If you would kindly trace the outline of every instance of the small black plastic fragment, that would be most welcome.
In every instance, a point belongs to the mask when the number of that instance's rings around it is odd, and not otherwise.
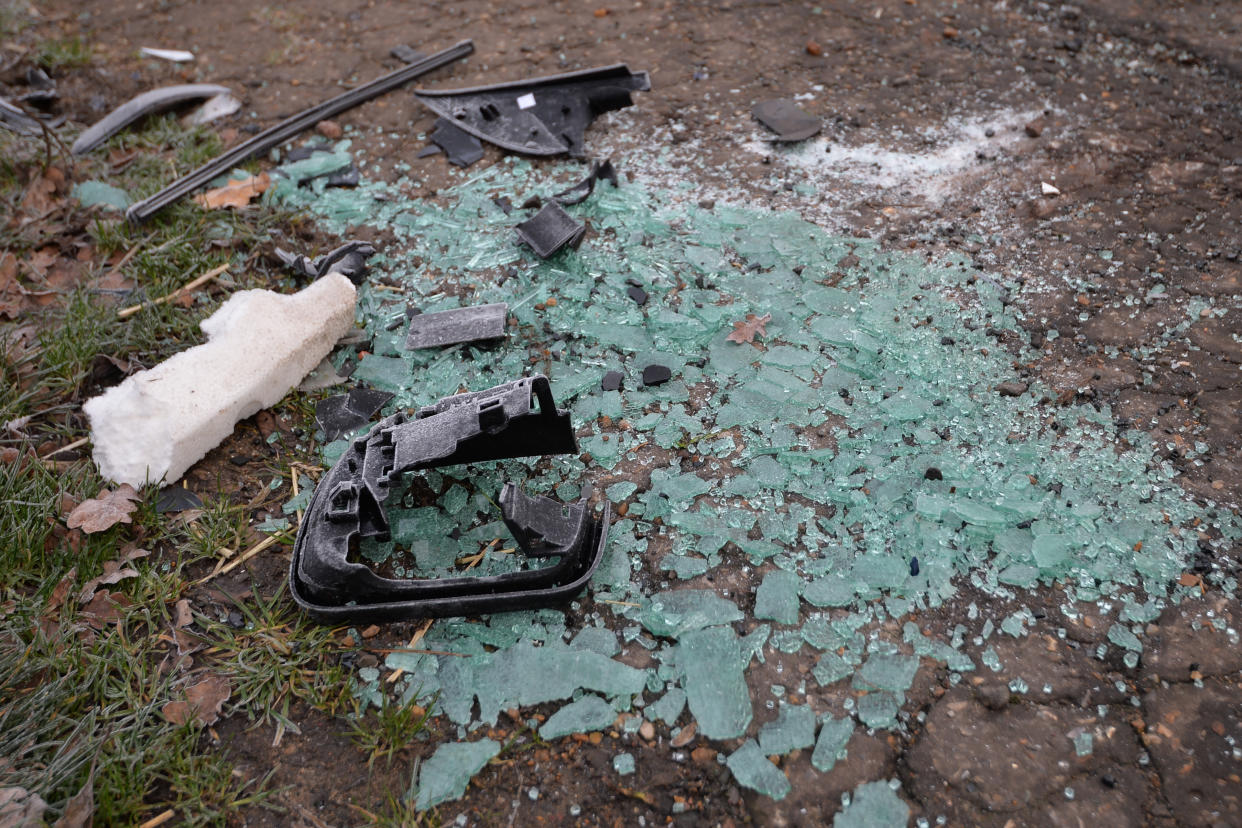
[[[21,94],[17,98],[20,102],[44,106],[54,101],[58,95],[57,84],[42,68],[32,67],[26,71],[26,83],[30,91]]]
[[[498,196],[492,199],[493,203],[506,215],[512,214],[513,205],[510,199],[506,196]]]
[[[600,114],[632,105],[631,92],[651,89],[647,72],[631,72],[623,63],[608,66],[528,80],[454,90],[418,91],[414,96],[439,115],[480,138],[508,150],[532,155],[583,154],[585,128]]]
[[[361,284],[367,271],[366,259],[375,253],[375,248],[367,242],[354,240],[312,260],[301,254],[295,254],[277,247],[273,253],[288,267],[299,273],[312,279],[317,279],[331,272],[338,272],[346,276],[355,284]]]
[[[395,396],[391,393],[370,388],[356,387],[346,394],[331,397],[316,403],[316,422],[325,434],[325,440],[329,442],[336,440],[345,434],[369,422],[372,416]]]
[[[911,576],[918,576],[920,573],[920,565],[917,557],[912,557],[909,566],[909,571]]]
[[[604,391],[617,391],[622,388],[624,377],[623,373],[619,371],[610,371],[605,373],[601,381],[601,389]]]
[[[934,466],[926,468],[924,475],[924,479],[932,481],[938,481],[943,480],[943,474],[939,468]]]
[[[42,133],[42,127],[38,119],[32,117],[6,99],[0,98],[0,125],[19,135],[38,135]]]
[[[358,186],[360,182],[360,174],[358,169],[351,164],[349,167],[329,175],[326,182],[326,186],[331,187],[346,187],[350,188]]]
[[[179,512],[202,507],[203,503],[200,497],[189,490],[179,486],[172,486],[160,490],[156,505],[157,513]]]
[[[491,341],[504,338],[508,307],[506,303],[489,304],[415,315],[411,319],[405,347],[411,350],[473,342]]]
[[[618,182],[616,172],[610,160],[606,159],[602,162],[595,162],[590,172],[585,178],[569,188],[554,195],[554,199],[564,205],[571,205],[580,203],[593,193],[596,180],[608,180],[615,188]]]
[[[435,129],[429,136],[430,140],[442,149],[450,163],[464,168],[481,159],[484,153],[481,143],[477,137],[459,128],[450,120],[443,118],[438,118],[434,125]]]
[[[644,386],[657,386],[669,381],[671,379],[672,373],[668,367],[657,364],[653,364],[645,367],[642,372],[642,381]]]
[[[546,259],[567,245],[576,246],[585,232],[585,225],[572,217],[554,200],[549,200],[535,216],[524,222],[518,224],[515,228],[520,238],[531,247],[539,257]]]
[[[416,153],[416,158],[423,158],[433,156],[441,153],[442,149],[436,144],[430,144],[425,146]]]
[[[406,44],[400,44],[390,49],[390,55],[395,58],[407,64],[413,64],[428,57],[423,53]]]
[[[646,304],[649,298],[647,293],[640,286],[631,286],[627,288],[626,292],[629,297],[639,305],[642,306]]]
[[[753,116],[776,135],[776,141],[791,142],[802,141],[818,133],[821,127],[821,121],[800,109],[793,101],[786,99],[777,99],[756,103],[752,109]]]

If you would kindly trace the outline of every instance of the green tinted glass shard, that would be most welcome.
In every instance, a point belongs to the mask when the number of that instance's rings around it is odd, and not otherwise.
[[[464,795],[470,779],[498,754],[501,744],[486,738],[475,742],[449,743],[440,745],[432,756],[423,763],[419,771],[418,788],[415,805],[421,811],[444,802],[459,799]]]
[[[637,617],[641,624],[654,635],[673,638],[677,638],[687,632],[715,625],[729,624],[742,619],[743,615],[734,603],[710,590],[683,589],[655,594]]]
[[[766,574],[756,593],[754,613],[755,618],[773,620],[783,624],[795,624],[799,616],[799,592],[802,582],[795,574],[781,570],[773,570]]]
[[[811,758],[812,766],[822,772],[830,771],[838,760],[846,758],[846,746],[854,731],[854,721],[848,717],[837,719],[829,716],[823,721]]]
[[[887,781],[875,781],[859,785],[852,793],[849,804],[833,818],[833,828],[904,828],[908,824],[910,808],[897,794]]]
[[[897,722],[897,714],[900,708],[900,701],[898,695],[885,691],[877,691],[866,694],[858,700],[857,709],[857,714],[860,721],[869,728],[881,729],[894,727]]]
[[[564,706],[551,715],[539,729],[540,738],[549,740],[559,738],[566,735],[601,730],[612,724],[617,719],[617,713],[605,700],[593,695],[585,695],[581,699]]]
[[[683,677],[682,683],[690,710],[698,724],[700,733],[706,738],[721,739],[735,738],[743,735],[752,718],[750,694],[743,674],[744,666],[738,638],[729,627],[712,627],[687,633],[681,637],[677,647],[677,666]]]
[[[651,721],[661,721],[671,726],[675,725],[686,705],[687,694],[680,688],[671,688],[662,697],[645,708],[645,713]]]
[[[892,691],[896,693],[903,693],[911,686],[919,665],[919,657],[896,654],[888,655],[870,655],[854,677],[854,687],[860,689],[875,689]]]
[[[810,747],[815,741],[816,716],[808,705],[791,705],[781,702],[776,719],[761,726],[758,737],[760,750],[765,756],[786,754],[794,750]]]
[[[747,740],[741,747],[728,756],[726,764],[736,780],[743,786],[776,800],[783,799],[791,789],[790,782],[783,772],[768,760],[759,746],[754,740]]]

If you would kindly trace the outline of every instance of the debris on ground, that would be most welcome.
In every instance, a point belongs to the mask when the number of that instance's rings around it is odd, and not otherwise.
[[[361,283],[367,271],[367,259],[375,253],[375,248],[369,243],[357,240],[352,240],[312,260],[302,254],[295,254],[278,247],[273,252],[285,265],[301,275],[314,279],[318,279],[331,272],[342,273],[356,285]]]
[[[66,519],[66,525],[71,529],[79,528],[86,533],[102,532],[120,523],[130,523],[132,513],[137,509],[137,502],[140,498],[132,484],[123,482],[116,490],[103,489],[96,498],[89,499],[76,506]]]
[[[488,342],[504,338],[508,307],[507,303],[488,304],[429,313],[416,314],[411,318],[406,343],[406,349],[432,348],[471,342]]]
[[[782,142],[796,142],[805,140],[818,133],[822,125],[820,120],[808,114],[798,107],[794,101],[786,99],[777,99],[756,103],[752,109],[753,116],[776,135],[775,140]]]
[[[407,472],[479,461],[575,453],[576,446],[568,412],[557,408],[546,377],[536,376],[512,381],[484,391],[453,395],[421,409],[411,421],[401,412],[377,424],[364,438],[353,440],[331,470],[319,481],[297,534],[288,585],[296,601],[314,617],[331,623],[388,621],[512,611],[560,604],[581,592],[602,559],[611,515],[607,503],[598,519],[585,497],[566,505],[542,496],[529,497],[507,481],[497,499],[503,521],[524,557],[557,559],[542,568],[493,571],[470,577],[395,579],[377,576],[365,562],[351,559],[352,544],[389,540],[394,532],[384,505],[390,492],[402,490],[402,478]]]
[[[267,173],[261,173],[256,175],[233,179],[224,185],[195,196],[195,201],[205,209],[220,209],[227,208],[242,209],[249,205],[250,201],[267,191],[271,181]]]
[[[142,117],[161,112],[190,100],[230,95],[229,87],[213,84],[185,84],[154,89],[140,94],[114,109],[103,118],[83,131],[71,146],[74,155],[84,155],[102,144],[111,137]]]
[[[554,194],[553,199],[565,206],[577,204],[583,201],[593,193],[596,180],[606,180],[614,187],[618,186],[618,180],[616,171],[609,158],[601,162],[594,162],[590,172],[585,178],[568,189]]]
[[[740,344],[753,343],[756,336],[767,337],[766,326],[771,320],[771,313],[765,313],[762,317],[752,313],[748,313],[744,320],[733,322],[734,330],[727,335],[726,339]]]
[[[394,397],[393,393],[361,387],[350,390],[347,394],[339,395],[322,400],[316,404],[315,415],[316,422],[324,433],[326,441],[331,442],[369,422],[374,415]]]
[[[205,125],[238,112],[242,106],[241,100],[226,92],[211,97],[201,105],[182,119],[182,124],[186,126],[196,126]]]
[[[96,181],[85,181],[74,185],[71,194],[84,207],[91,207],[98,206],[121,210],[126,209],[131,203],[129,196],[124,190],[104,182]]]
[[[343,93],[290,117],[234,147],[153,195],[131,206],[126,214],[131,222],[142,223],[169,205],[236,166],[285,142],[322,121],[402,86],[418,77],[468,55],[473,51],[473,44],[467,40],[433,55],[418,63],[407,66]]]
[[[194,61],[194,53],[188,51],[171,49],[148,47],[140,47],[140,53],[145,56],[178,63]]]
[[[549,200],[535,216],[515,226],[518,235],[540,258],[547,259],[566,246],[576,247],[583,237],[586,227],[567,213],[556,200]]]
[[[650,81],[646,72],[631,72],[623,63],[534,79],[452,90],[418,90],[414,96],[441,117],[483,140],[510,151],[531,155],[583,154],[585,128],[600,114],[632,105],[631,92],[650,90]]]
[[[481,142],[477,137],[461,129],[451,120],[442,117],[437,119],[429,138],[446,156],[450,163],[464,168],[481,159],[484,154]],[[427,153],[419,153],[422,158]]]
[[[119,385],[85,403],[83,409],[89,419],[95,460],[103,476],[116,482],[138,486],[149,482],[167,485],[177,481],[190,466],[231,433],[236,422],[276,403],[318,363],[353,325],[355,289],[348,277],[332,272],[294,295],[282,295],[262,289],[237,292],[200,324],[209,341],[178,354],[150,369],[131,375]]]

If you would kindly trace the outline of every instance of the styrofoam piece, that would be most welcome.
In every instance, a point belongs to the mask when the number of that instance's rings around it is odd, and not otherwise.
[[[200,325],[209,341],[175,355],[149,370],[138,373],[82,406],[90,421],[95,461],[103,476],[115,482],[139,486],[149,481],[165,485],[177,481],[190,466],[232,433],[235,423],[277,402],[326,356],[354,322],[355,288],[347,277],[331,272],[296,294],[284,295],[265,290],[238,291]]]

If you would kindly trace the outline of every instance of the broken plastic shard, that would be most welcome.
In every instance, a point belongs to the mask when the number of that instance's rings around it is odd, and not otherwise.
[[[845,758],[847,745],[854,731],[854,722],[848,717],[837,719],[828,715],[823,722],[811,758],[812,765],[821,772],[829,772],[838,760]]]
[[[231,92],[227,87],[210,84],[190,84],[166,87],[148,91],[140,94],[113,110],[102,119],[83,131],[71,148],[73,155],[82,155],[99,146],[110,137],[145,115],[163,110],[188,100],[213,97]]]
[[[156,513],[167,513],[178,512],[202,507],[203,503],[200,497],[191,491],[180,486],[174,486],[161,489],[156,505]]]
[[[484,151],[478,138],[457,127],[452,121],[439,117],[434,124],[434,129],[428,138],[444,152],[449,162],[460,167],[467,167],[483,157]]]
[[[585,225],[573,218],[555,201],[548,201],[534,217],[515,226],[518,235],[540,258],[547,259],[567,245],[576,246],[585,231]]]
[[[369,422],[372,416],[394,397],[393,393],[360,387],[352,389],[349,393],[328,398],[317,403],[315,413],[316,424],[324,431],[326,441],[333,441]]]
[[[540,737],[550,740],[574,733],[580,733],[600,730],[612,724],[617,717],[616,711],[605,700],[593,695],[586,696],[561,708],[549,717],[539,730]]]
[[[802,584],[801,580],[793,573],[777,569],[766,574],[756,593],[754,614],[756,618],[773,620],[783,624],[795,624],[799,616],[799,592]]]
[[[745,617],[732,601],[721,597],[711,590],[682,589],[668,592],[657,593],[641,611],[638,617],[639,622],[654,635],[672,638],[678,638],[689,632],[711,626],[729,624]]]
[[[848,805],[834,817],[833,828],[905,828],[908,823],[910,808],[899,796],[890,783],[882,780],[861,784],[853,792]]]
[[[776,720],[765,723],[760,729],[758,737],[760,750],[764,756],[788,754],[792,751],[809,747],[815,743],[816,715],[809,705],[794,705],[781,702]]]
[[[752,115],[776,135],[776,140],[786,142],[795,142],[807,139],[819,132],[821,123],[819,119],[809,115],[800,109],[793,100],[777,99],[756,103],[752,109]]]
[[[412,316],[405,347],[412,350],[450,345],[469,342],[486,342],[504,338],[508,305],[502,302],[421,314]]]
[[[590,196],[597,180],[608,180],[614,188],[618,185],[617,174],[609,159],[602,162],[594,162],[591,170],[585,178],[566,190],[557,193],[552,197],[561,204],[567,206],[580,203]]]
[[[414,807],[424,810],[444,802],[459,799],[464,795],[470,779],[500,752],[501,743],[486,738],[473,742],[448,743],[440,745],[432,756],[423,763],[419,771],[417,794]]]
[[[783,772],[769,761],[757,743],[752,738],[727,757],[726,764],[739,784],[777,800],[783,799],[791,789],[791,784]]]
[[[750,695],[743,672],[750,658],[743,656],[738,638],[730,627],[712,627],[686,633],[679,640],[676,659],[677,666],[683,677],[682,683],[690,710],[698,724],[699,732],[707,738],[718,739],[736,738],[743,735],[752,718]]]

